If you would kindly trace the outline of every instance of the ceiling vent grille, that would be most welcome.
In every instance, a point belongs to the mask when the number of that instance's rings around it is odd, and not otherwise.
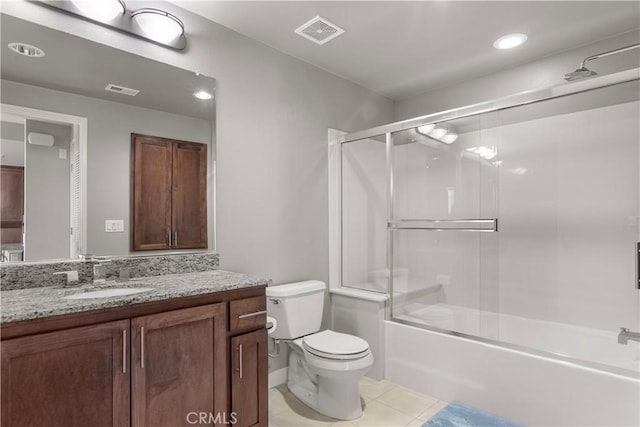
[[[310,20],[294,31],[303,37],[316,43],[322,45],[346,32],[336,25],[319,16],[317,16]]]
[[[134,89],[125,87],[113,84],[108,84],[105,89],[107,91],[118,93],[131,96],[135,96],[141,91]]]

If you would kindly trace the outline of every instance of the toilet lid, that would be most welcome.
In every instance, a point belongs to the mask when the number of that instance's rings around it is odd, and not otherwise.
[[[363,339],[352,335],[335,332],[330,330],[320,332],[310,335],[303,338],[302,343],[304,348],[311,353],[317,356],[332,359],[357,359],[366,356],[369,350],[368,342]]]

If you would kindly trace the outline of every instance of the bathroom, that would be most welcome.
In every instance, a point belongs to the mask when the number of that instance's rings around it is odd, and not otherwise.
[[[206,297],[203,304],[225,304],[229,316],[236,299],[257,301],[249,313],[273,310],[269,288],[312,280],[326,284],[320,330],[330,329],[366,340],[374,360],[360,383],[363,415],[342,425],[422,425],[449,403],[458,402],[524,425],[639,425],[639,351],[633,333],[640,331],[640,294],[637,289],[638,195],[638,48],[592,59],[582,65],[598,74],[570,82],[564,78],[589,57],[639,43],[640,7],[637,2],[147,2],[125,1],[127,12],[150,7],[166,11],[183,21],[186,46],[182,49],[151,42],[132,29],[101,25],[50,5],[20,1],[2,3],[2,117],[26,115],[30,124],[66,123],[66,140],[78,141],[80,147],[23,143],[27,150],[52,150],[56,161],[72,162],[79,152],[78,175],[64,177],[64,188],[77,181],[80,196],[66,192],[62,225],[53,227],[54,202],[30,208],[29,173],[25,177],[24,211],[17,227],[23,242],[1,247],[11,262],[2,265],[3,342],[35,335],[4,324],[12,309],[6,302],[26,282],[73,281],[73,275],[42,273],[49,259],[57,272],[78,270],[79,281],[128,276],[143,289],[159,269],[148,257],[171,258],[169,271],[189,273],[193,267],[242,274],[223,278],[253,285],[226,297]],[[133,247],[132,133],[206,144],[199,249],[170,232],[168,247],[142,252]],[[151,109],[128,100],[115,107],[98,112],[89,101],[90,91],[44,98],[42,84],[34,83],[39,61],[53,60],[63,54],[60,66],[39,73],[66,82],[46,89],[60,94],[101,68],[113,73],[112,84],[178,99],[173,87],[193,92],[204,85],[215,96],[203,109],[181,116],[184,105],[166,107],[172,117],[152,122]],[[272,339],[284,327],[279,318],[275,329],[261,345],[257,364],[268,370],[268,398],[256,398],[269,414],[259,425],[331,425],[340,421],[309,409],[286,385],[292,344]],[[294,32],[318,15],[345,32],[320,45]],[[153,311],[127,312],[125,361],[136,362],[134,320]],[[226,331],[229,371],[236,368],[232,340],[254,330],[257,323]],[[44,58],[19,58],[6,44],[19,41],[43,49]],[[498,37],[524,32],[528,40],[514,49],[495,49]],[[444,125],[458,139],[447,145],[430,136],[429,124]],[[148,74],[132,84],[114,74],[129,65]],[[36,256],[52,242],[64,242],[62,252]],[[99,315],[93,323],[123,321],[123,313]],[[44,229],[39,233],[30,215],[44,213]],[[130,413],[119,425],[146,423]],[[54,130],[38,127],[32,133],[59,136]],[[59,36],[65,41],[61,49],[50,43]],[[126,60],[109,57],[111,50],[127,56]],[[200,256],[200,262],[172,260]],[[78,261],[80,254],[94,254],[93,258]],[[166,302],[171,310],[188,307]],[[69,225],[79,232],[68,238]]]

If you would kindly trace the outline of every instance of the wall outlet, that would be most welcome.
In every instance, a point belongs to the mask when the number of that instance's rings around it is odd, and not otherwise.
[[[109,233],[112,232],[124,232],[124,220],[105,220],[105,232]]]

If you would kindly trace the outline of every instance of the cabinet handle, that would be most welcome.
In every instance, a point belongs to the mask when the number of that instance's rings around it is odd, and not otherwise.
[[[246,314],[240,315],[237,317],[240,319],[262,315],[267,313],[266,309],[261,311],[258,311]]]
[[[243,345],[241,344],[239,344],[239,378],[242,379],[243,377]]]
[[[126,373],[126,346],[126,340],[127,336],[126,334],[126,330],[123,330],[122,337],[123,341],[122,350],[122,358],[123,360],[122,365],[123,373]]]
[[[173,246],[171,244],[171,232],[169,231],[167,231],[167,243],[169,247]]]
[[[145,351],[144,329],[144,327],[141,327],[140,330],[140,355],[141,359],[140,364],[142,369],[144,369]]]
[[[174,245],[177,246],[178,246],[178,232],[176,232],[178,231],[174,232]]]

